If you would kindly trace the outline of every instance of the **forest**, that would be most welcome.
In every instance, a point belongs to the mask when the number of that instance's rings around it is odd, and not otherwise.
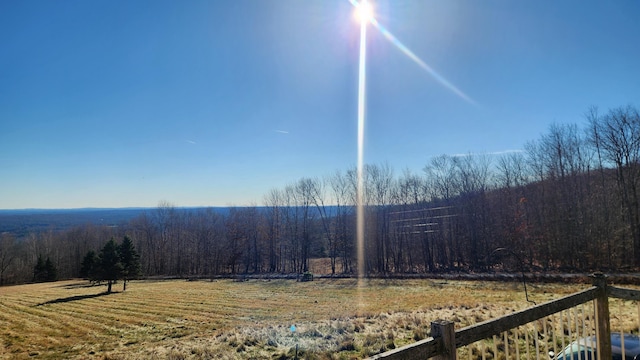
[[[596,107],[586,110],[584,124],[554,124],[536,139],[524,144],[523,150],[497,154],[442,155],[428,159],[421,172],[397,171],[387,164],[369,164],[364,168],[365,261],[367,274],[373,276],[458,271],[464,272],[509,271],[553,271],[630,270],[640,267],[640,115],[636,107],[626,106],[599,113]],[[309,271],[309,260],[316,258],[327,258],[333,274],[355,274],[357,265],[355,242],[356,168],[329,173],[322,178],[302,178],[283,188],[275,188],[264,195],[261,206],[233,207],[227,213],[207,209],[183,209],[165,201],[118,227],[87,224],[61,231],[45,230],[18,236],[9,232],[0,235],[0,284],[14,284],[34,281],[34,267],[40,258],[52,259],[59,278],[79,277],[83,257],[90,251],[97,251],[111,239],[131,238],[138,253],[143,276],[187,277],[242,274],[301,273]]]

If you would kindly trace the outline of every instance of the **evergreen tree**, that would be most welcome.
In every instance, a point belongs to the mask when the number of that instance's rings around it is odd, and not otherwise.
[[[36,282],[41,282],[45,281],[46,277],[46,273],[45,262],[41,255],[39,255],[37,261],[37,262],[34,268],[34,272],[33,281]]]
[[[123,240],[123,241],[119,247],[120,259],[122,265],[123,291],[125,291],[126,287],[127,281],[140,275],[140,271],[141,267],[140,265],[139,256],[136,251],[132,241],[130,237],[126,235]]]
[[[98,263],[97,280],[107,280],[107,293],[111,293],[112,289],[112,284],[121,276],[123,268],[120,258],[118,246],[113,238],[108,242],[107,242],[101,250],[98,259]]]
[[[97,259],[95,251],[91,250],[87,252],[87,253],[83,259],[81,264],[80,275],[81,277],[93,280],[95,276],[95,272],[97,264]]]
[[[45,261],[41,255],[39,255],[37,262],[34,268],[34,273],[33,282],[49,282],[57,280],[57,269],[49,257]]]
[[[44,281],[52,282],[57,280],[57,269],[49,257],[47,257],[45,264],[45,277]]]

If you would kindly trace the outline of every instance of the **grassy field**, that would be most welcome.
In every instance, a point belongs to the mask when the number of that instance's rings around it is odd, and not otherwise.
[[[525,300],[522,283],[476,282],[432,280],[370,280],[359,290],[356,280],[348,279],[323,280],[302,283],[291,280],[209,281],[137,281],[129,284],[127,291],[103,295],[104,287],[91,286],[85,281],[70,281],[0,288],[0,358],[78,358],[131,359],[146,358],[169,359],[213,358],[224,359],[292,359],[296,344],[304,358],[333,359],[360,358],[427,337],[431,321],[438,319],[453,320],[458,328],[530,306]],[[530,298],[540,303],[583,289],[587,285],[529,284]],[[290,331],[291,324],[296,326],[296,332]]]

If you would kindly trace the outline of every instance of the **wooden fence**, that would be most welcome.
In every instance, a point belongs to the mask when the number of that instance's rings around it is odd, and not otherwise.
[[[421,360],[432,358],[452,360],[457,358],[458,349],[478,341],[488,339],[493,339],[494,345],[494,359],[498,348],[495,344],[495,339],[511,330],[584,304],[593,301],[594,305],[595,333],[597,343],[595,351],[598,359],[611,359],[611,330],[609,308],[609,297],[627,300],[640,300],[640,291],[609,286],[603,274],[593,274],[591,288],[536,306],[495,319],[483,322],[457,330],[455,330],[453,322],[442,320],[435,321],[431,325],[431,337],[372,357],[371,359],[388,359]],[[540,354],[536,346],[536,358],[540,358]],[[543,354],[543,358],[548,358],[547,354]],[[534,337],[537,344],[538,335]],[[506,348],[508,352],[508,339]]]

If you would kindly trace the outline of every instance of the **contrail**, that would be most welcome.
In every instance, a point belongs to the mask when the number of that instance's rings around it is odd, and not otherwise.
[[[525,151],[521,149],[507,149],[509,150],[496,151],[487,153],[487,154],[492,155],[500,155],[512,153],[524,153]]]
[[[469,156],[486,155],[501,155],[513,153],[524,153],[524,150],[516,149],[509,149],[507,150],[497,151],[482,153],[461,153],[449,155],[452,157],[465,157]]]
[[[284,134],[289,134],[289,131],[281,130],[275,130],[273,131],[279,133]]]
[[[408,48],[373,17],[370,17],[369,22],[380,31],[383,36],[430,75],[443,86],[469,103],[474,105],[478,105],[475,101],[441,75],[434,69],[427,64]],[[352,5],[356,7],[360,6],[360,3],[355,0],[348,0]]]

